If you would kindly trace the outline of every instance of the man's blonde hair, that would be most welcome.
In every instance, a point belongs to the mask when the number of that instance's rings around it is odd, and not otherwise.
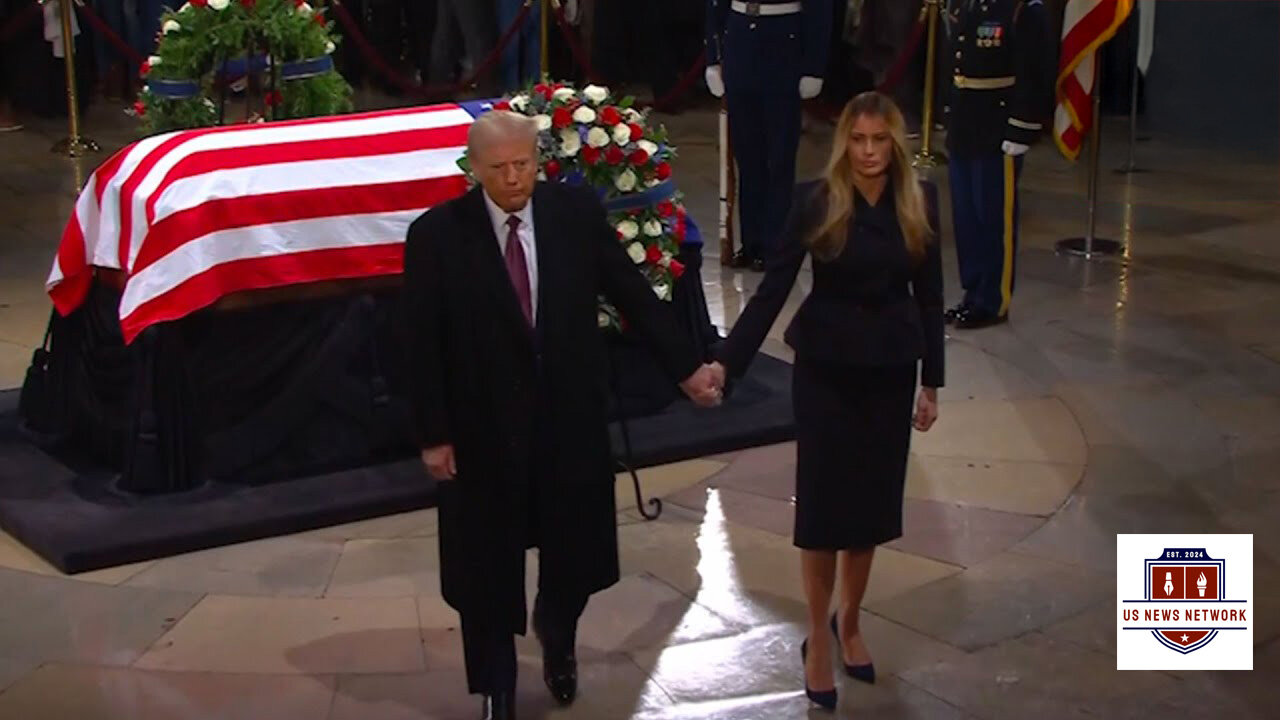
[[[532,145],[536,146],[538,134],[537,122],[532,118],[515,112],[500,110],[493,110],[480,115],[469,128],[467,142],[468,154],[474,157],[478,149],[490,144],[507,140],[526,139]]]

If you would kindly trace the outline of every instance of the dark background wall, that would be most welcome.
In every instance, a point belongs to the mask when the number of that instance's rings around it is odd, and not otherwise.
[[[1280,0],[1162,0],[1156,3],[1154,55],[1143,89],[1142,123],[1152,134],[1190,144],[1251,152],[1267,162],[1280,162]],[[1132,61],[1113,52],[1106,67],[1113,77],[1105,90],[1104,101],[1117,112],[1128,111],[1128,73],[1118,65]],[[1116,50],[1128,50],[1128,37],[1118,37]]]

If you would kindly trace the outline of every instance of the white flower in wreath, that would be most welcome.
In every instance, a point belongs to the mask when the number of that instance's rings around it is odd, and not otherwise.
[[[645,151],[650,158],[655,158],[659,150],[658,145],[646,139],[642,139],[637,142],[637,146],[641,149]]]
[[[576,128],[565,128],[560,131],[560,143],[559,156],[566,158],[576,157],[581,149],[581,138]]]
[[[208,5],[211,9],[219,11],[224,10],[229,6],[231,0],[209,0]]]
[[[672,260],[674,256],[668,251],[664,251],[660,263],[664,267],[669,267]]]
[[[647,188],[651,188],[655,187],[660,184],[661,181],[656,178],[651,178],[645,182]]]
[[[598,127],[594,127],[589,130],[587,137],[587,142],[589,146],[596,148],[602,148],[606,146],[610,143],[610,139],[609,134],[602,128]]]
[[[304,17],[312,17],[314,10],[310,4],[305,2],[297,6],[297,12]],[[212,5],[213,0],[210,1]]]
[[[632,108],[627,108],[624,112],[624,117],[628,122],[635,123],[640,123],[643,119],[643,115],[639,112]]]
[[[152,55],[147,58],[147,64],[153,67],[158,66],[162,64],[162,58],[157,55]]]
[[[551,117],[545,114],[540,114],[535,117],[536,126],[540,133],[550,130],[552,126],[552,121]]]
[[[598,311],[598,316],[597,316],[599,328],[604,328],[610,326],[610,318],[608,314],[602,311]]]
[[[627,252],[629,256],[635,264],[640,264],[644,263],[646,256],[646,251],[643,245],[638,242],[633,242],[627,248]]]
[[[652,287],[658,298],[665,301],[671,299],[671,289],[669,285],[663,284],[659,284]]]
[[[583,96],[591,103],[598,106],[608,98],[609,92],[607,88],[595,85],[588,85],[582,92]]]
[[[553,92],[553,100],[564,101],[574,97],[575,91],[571,88],[564,87],[558,89]]]
[[[629,168],[616,178],[615,183],[616,188],[624,193],[633,191],[638,183],[638,176],[630,169]]]
[[[575,122],[582,124],[589,124],[595,122],[597,116],[595,111],[585,105],[580,107],[573,113],[572,118]]]
[[[167,35],[179,31],[182,29],[180,24],[173,20],[166,20],[162,26],[162,34]]]
[[[529,96],[521,94],[513,97],[509,102],[510,107],[515,111],[522,113],[528,108],[529,100]]]
[[[631,130],[629,126],[625,124],[619,123],[612,128],[612,137],[615,143],[619,145],[625,145],[630,142],[631,136]]]
[[[325,47],[325,54],[332,54],[336,49],[335,43],[331,41],[327,41]]]
[[[178,10],[177,13],[183,13],[187,11],[192,7],[189,2],[185,2]]]
[[[628,241],[633,240],[639,235],[639,227],[636,222],[629,220],[623,220],[617,224],[616,229],[623,239]]]
[[[661,237],[663,231],[662,224],[657,220],[651,219],[645,223],[643,228],[645,235],[655,238]]]

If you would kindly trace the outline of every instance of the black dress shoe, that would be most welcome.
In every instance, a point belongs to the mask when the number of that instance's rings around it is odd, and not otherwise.
[[[544,682],[553,698],[562,706],[567,706],[573,703],[576,697],[578,681],[576,655],[572,638],[557,637],[555,633],[549,632],[535,617],[534,630],[543,648],[543,674]]]
[[[751,266],[754,260],[753,256],[744,250],[739,250],[734,255],[731,261],[731,267],[738,269],[744,269]]]
[[[762,258],[757,258],[751,261],[751,269],[756,272],[763,272],[765,269],[765,262]]]
[[[844,662],[843,657],[843,650],[840,650],[841,654],[841,663],[847,676],[868,684],[875,684],[875,668],[873,663],[869,663],[860,665],[855,665]],[[842,643],[838,629],[837,615],[833,614],[831,618],[831,629],[837,640],[837,648],[842,648]]]
[[[509,692],[503,692],[484,696],[482,720],[515,720],[515,709],[514,694]]]
[[[827,691],[817,691],[813,690],[808,686],[806,668],[807,660],[807,638],[802,644],[801,652],[802,658],[802,675],[806,676],[804,684],[806,696],[811,702],[827,710],[834,711],[838,704],[838,691],[834,688]]]
[[[1008,321],[1008,314],[1003,315],[981,311],[970,308],[956,316],[954,324],[957,329],[978,329],[1002,324]]]
[[[954,324],[960,315],[966,313],[969,309],[967,305],[962,302],[948,309],[944,312],[944,323],[949,325]]]

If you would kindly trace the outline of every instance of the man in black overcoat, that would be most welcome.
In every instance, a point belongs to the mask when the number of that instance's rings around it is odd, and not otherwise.
[[[457,199],[432,208],[413,223],[406,238],[404,282],[415,427],[427,471],[439,481],[439,538],[443,596],[460,613],[469,690],[484,695],[484,717],[512,718],[516,674],[514,635],[526,633],[525,550],[538,546],[540,574],[532,624],[544,651],[544,679],[556,700],[568,705],[576,694],[575,626],[589,596],[619,580],[613,462],[607,429],[605,345],[598,326],[597,296],[607,296],[639,335],[647,340],[673,379],[700,405],[719,403],[717,382],[621,245],[597,197],[590,190],[537,182],[536,126],[531,118],[496,110],[480,116],[469,131],[469,157],[480,186]]]

